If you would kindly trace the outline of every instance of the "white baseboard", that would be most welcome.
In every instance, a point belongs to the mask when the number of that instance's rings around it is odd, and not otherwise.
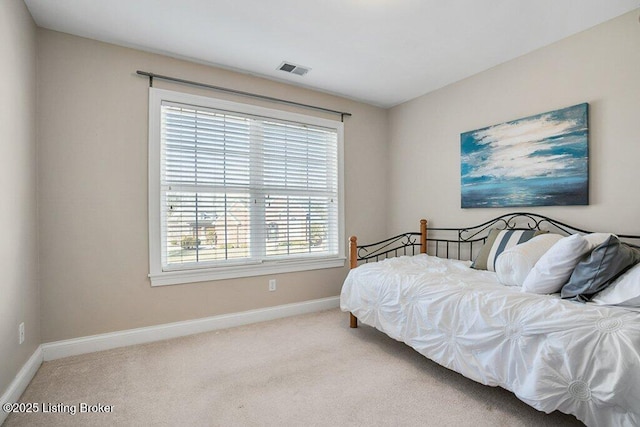
[[[325,310],[339,307],[339,296],[332,297],[253,310],[192,320],[102,334],[42,344],[42,353],[41,360],[48,361],[70,356],[88,353],[127,346],[146,343],[248,324]]]
[[[16,403],[28,385],[35,375],[43,360],[42,346],[38,346],[32,355],[23,366],[0,399],[0,406],[6,403]],[[8,415],[9,414],[0,409],[0,425],[2,424]]]

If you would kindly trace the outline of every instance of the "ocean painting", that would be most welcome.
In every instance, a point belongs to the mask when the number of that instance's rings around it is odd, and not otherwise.
[[[461,134],[461,208],[547,206],[574,205],[588,205],[588,103],[573,106],[472,131]]]

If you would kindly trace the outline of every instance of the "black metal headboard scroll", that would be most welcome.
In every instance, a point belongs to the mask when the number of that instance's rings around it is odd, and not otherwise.
[[[472,260],[485,242],[491,229],[510,230],[543,230],[558,234],[567,235],[578,233],[586,234],[591,232],[542,215],[525,212],[517,212],[502,215],[481,224],[470,227],[456,228],[426,228],[427,220],[421,220],[421,232],[408,232],[376,243],[359,246],[352,236],[351,247],[351,268],[356,267],[359,262],[379,261],[388,257],[403,255],[415,255],[417,251],[416,247],[420,247],[420,252],[426,252],[436,256],[466,260]],[[617,234],[618,237],[636,244],[640,243],[640,235],[631,235]],[[612,230],[600,230],[610,232]]]

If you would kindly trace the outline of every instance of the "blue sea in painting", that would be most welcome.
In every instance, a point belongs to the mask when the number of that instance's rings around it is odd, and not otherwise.
[[[588,204],[588,182],[580,178],[569,178],[561,180],[554,178],[534,178],[526,181],[520,180],[511,180],[499,183],[493,183],[473,185],[467,189],[463,188],[463,203],[463,208],[472,207],[503,207],[582,205]]]
[[[580,205],[588,205],[588,103],[574,106],[461,134],[461,204],[463,208]]]

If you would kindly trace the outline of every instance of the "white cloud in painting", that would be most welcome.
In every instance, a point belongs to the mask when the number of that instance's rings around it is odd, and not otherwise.
[[[563,144],[563,139],[557,137],[574,130],[577,123],[572,120],[554,121],[550,116],[546,115],[537,118],[502,124],[494,126],[475,132],[474,136],[477,145],[484,146],[483,150],[465,154],[465,161],[474,167],[467,176],[472,178],[476,177],[489,176],[497,178],[529,178],[556,175],[567,169],[571,169],[576,159],[569,154],[550,154],[556,149]]]

